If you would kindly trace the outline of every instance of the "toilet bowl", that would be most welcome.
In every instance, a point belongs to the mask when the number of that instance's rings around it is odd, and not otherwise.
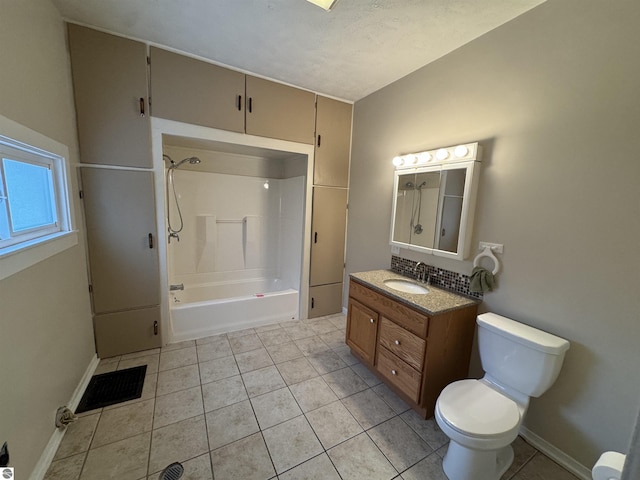
[[[499,480],[512,463],[514,454],[511,445],[517,436],[531,396],[540,396],[555,382],[569,344],[566,340],[492,313],[478,316],[478,335],[479,351],[485,375],[481,380],[469,379],[455,382],[444,388],[437,400],[434,414],[437,424],[450,439],[449,448],[443,460],[443,469],[449,480]]]
[[[465,380],[451,384],[442,391],[435,408],[435,419],[441,429],[451,440],[447,454],[443,462],[443,467],[449,479],[464,479],[491,480],[501,477],[513,461],[513,451],[511,444],[517,437],[526,405],[520,405],[494,389],[487,381],[483,380]]]

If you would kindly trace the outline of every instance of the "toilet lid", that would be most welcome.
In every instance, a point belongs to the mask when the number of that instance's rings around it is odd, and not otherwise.
[[[479,381],[475,380],[465,380],[451,383],[442,391],[438,400],[438,405],[442,418],[453,428],[466,435],[480,437],[494,436],[504,434],[518,427],[520,419],[519,409],[516,403]]]

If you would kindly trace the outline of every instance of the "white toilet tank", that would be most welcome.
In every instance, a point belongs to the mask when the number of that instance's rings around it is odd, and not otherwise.
[[[504,387],[511,388],[530,397],[537,397],[543,394],[555,381],[560,371],[569,344],[567,340],[493,313],[487,313],[477,316],[479,351],[483,369],[493,381]]]

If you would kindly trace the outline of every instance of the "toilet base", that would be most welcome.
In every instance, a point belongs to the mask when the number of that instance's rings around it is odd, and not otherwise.
[[[463,446],[453,441],[450,441],[448,450],[443,460],[443,470],[449,480],[499,480],[513,462],[514,454],[511,444],[497,450],[474,450]]]

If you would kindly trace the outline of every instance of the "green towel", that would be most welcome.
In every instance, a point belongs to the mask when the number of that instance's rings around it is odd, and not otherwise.
[[[496,285],[495,279],[492,273],[486,269],[482,267],[474,267],[472,273],[470,277],[470,291],[476,293],[484,293],[492,291]]]

